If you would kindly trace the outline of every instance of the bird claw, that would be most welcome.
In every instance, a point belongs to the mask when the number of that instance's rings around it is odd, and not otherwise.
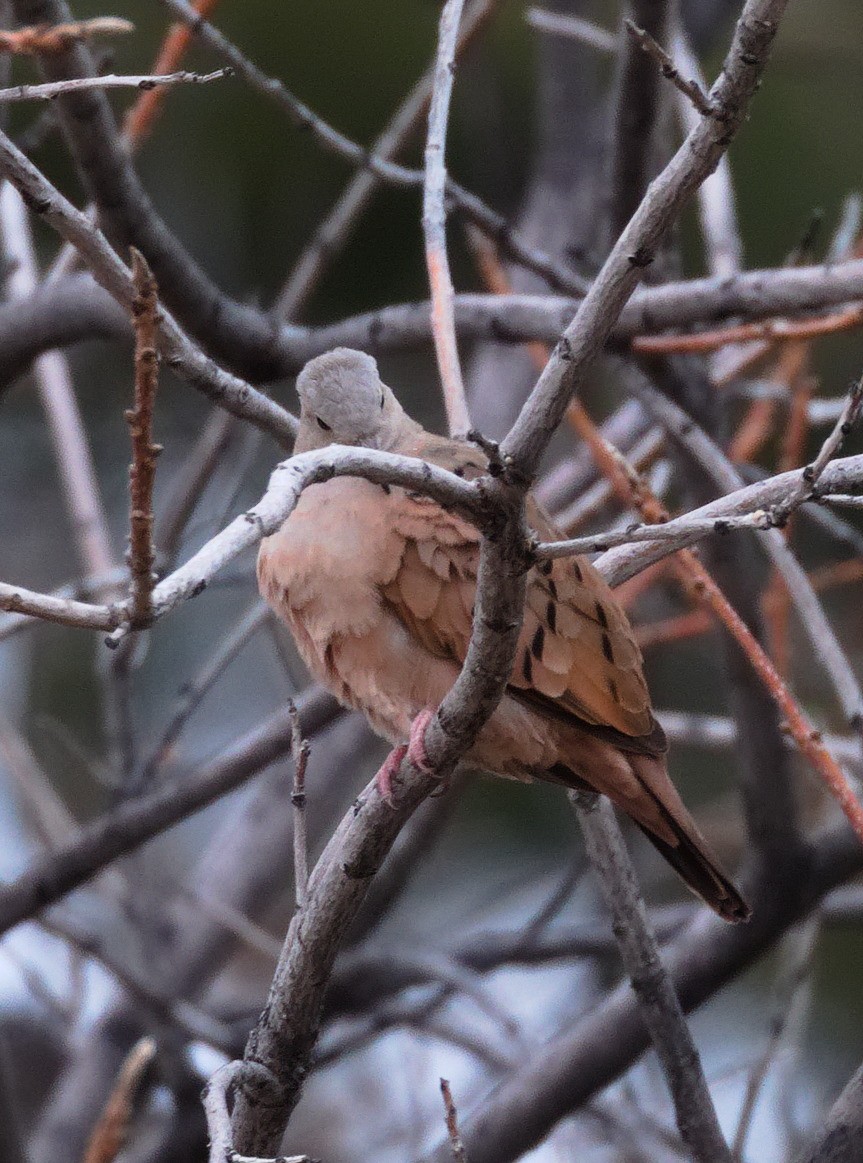
[[[434,768],[430,765],[426,751],[424,738],[426,730],[434,716],[435,711],[426,707],[416,715],[411,725],[407,750],[408,757],[415,767],[426,774],[435,775]]]
[[[408,751],[407,745],[399,745],[392,750],[382,764],[375,776],[375,783],[382,798],[388,805],[393,806],[393,800],[392,779],[399,769],[404,758]]]
[[[433,776],[435,772],[429,762],[424,741],[425,732],[435,713],[432,709],[425,708],[415,717],[410,728],[408,743],[397,746],[390,752],[376,774],[375,781],[379,793],[387,804],[393,806],[393,792],[392,781],[406,756],[418,770]],[[446,790],[447,784],[445,780],[443,790]]]

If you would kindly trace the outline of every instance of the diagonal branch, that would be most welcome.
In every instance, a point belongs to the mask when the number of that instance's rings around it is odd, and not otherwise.
[[[519,417],[501,448],[515,470],[529,480],[535,476],[543,453],[570,400],[610,334],[623,307],[653,259],[663,235],[701,182],[713,171],[741,125],[766,63],[787,0],[747,0],[721,75],[711,91],[712,116],[702,118],[650,188],[610,254],[573,319],[564,332]]]
[[[718,1122],[698,1052],[685,1019],[672,982],[662,960],[620,829],[609,801],[590,792],[574,792],[570,794],[584,836],[586,848],[601,885],[624,966],[630,980],[672,1095],[680,1135],[698,1163],[733,1163]]]

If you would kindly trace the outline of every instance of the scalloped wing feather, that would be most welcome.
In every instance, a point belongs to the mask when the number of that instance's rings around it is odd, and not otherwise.
[[[649,694],[642,673],[641,656],[626,619],[605,582],[585,559],[544,561],[529,572],[525,618],[511,681],[512,690],[538,710],[556,719],[567,717],[621,734],[623,745],[639,743],[653,754],[665,748],[651,711]],[[404,550],[396,575],[383,589],[384,598],[427,651],[463,662],[469,642],[479,554],[479,535],[469,523],[425,498],[404,492],[393,509],[395,530],[404,540]],[[485,464],[475,448],[432,436],[426,445],[409,451],[469,478],[482,474]],[[535,503],[530,502],[528,520],[544,540],[561,536]]]

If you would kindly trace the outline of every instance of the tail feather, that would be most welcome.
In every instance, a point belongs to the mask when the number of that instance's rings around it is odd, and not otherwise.
[[[675,833],[677,846],[670,844],[653,833],[641,823],[637,825],[692,891],[724,919],[730,922],[739,922],[749,920],[752,910],[732,882],[722,871],[714,859],[703,846],[697,845],[669,816],[669,822]]]
[[[615,769],[599,762],[589,771],[593,779],[588,780],[561,763],[544,775],[569,786],[601,791],[627,813],[691,890],[725,920],[735,922],[749,920],[751,909],[730,879],[722,870],[670,780],[661,757],[626,755],[625,760],[630,774],[636,776],[640,789],[637,796],[622,797],[620,783],[608,777]],[[623,757],[619,751],[614,756],[618,762]]]

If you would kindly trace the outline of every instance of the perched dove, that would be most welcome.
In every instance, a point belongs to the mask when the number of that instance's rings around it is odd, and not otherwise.
[[[351,476],[307,487],[286,523],[261,544],[257,570],[262,594],[290,628],[308,669],[345,704],[363,711],[376,731],[396,745],[411,739],[411,757],[423,766],[422,737],[430,709],[436,709],[458,676],[470,639],[480,537],[468,522],[425,497]],[[750,909],[718,865],[666,772],[664,734],[653,716],[639,652],[626,617],[598,572],[583,557],[540,561],[528,575],[525,615],[514,668],[504,697],[465,759],[494,774],[525,780],[540,778],[605,794],[634,820],[695,893],[728,921],[747,919]],[[374,359],[356,350],[338,349],[309,361],[297,380],[301,409],[297,453],[337,443],[390,451],[428,461],[470,480],[485,473],[487,461],[477,446],[428,433],[404,412],[391,390],[381,382]],[[527,520],[542,540],[558,540],[561,535],[531,498]],[[379,772],[379,785],[386,794],[393,764]]]

